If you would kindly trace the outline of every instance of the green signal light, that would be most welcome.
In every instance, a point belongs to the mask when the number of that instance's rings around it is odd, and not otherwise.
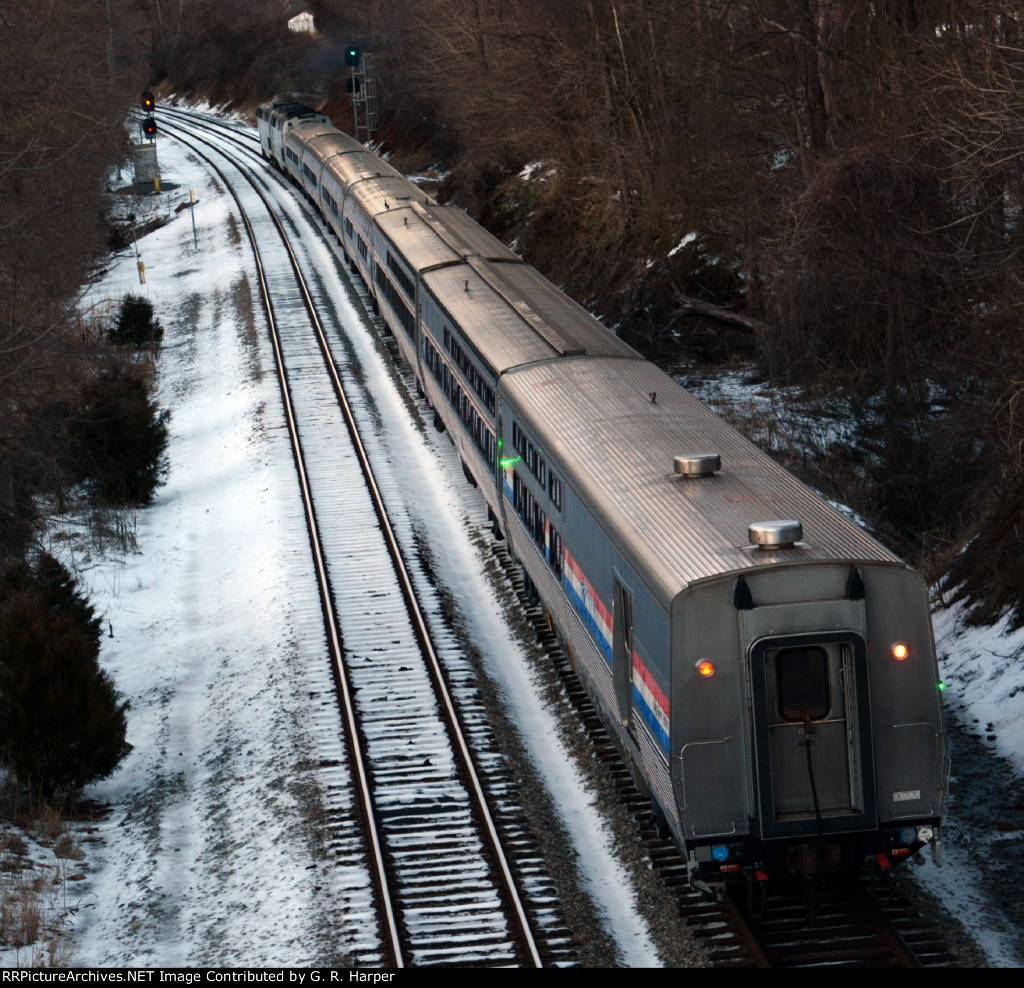
[[[499,460],[501,467],[506,467],[511,466],[520,461],[522,459],[521,455],[513,458],[504,458]]]
[[[937,687],[940,691],[944,691],[946,687],[945,683],[940,681],[937,685]]]

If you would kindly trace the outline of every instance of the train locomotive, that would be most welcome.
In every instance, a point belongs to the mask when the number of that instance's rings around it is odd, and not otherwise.
[[[468,478],[479,487],[499,527],[662,826],[684,851],[691,886],[720,896],[729,882],[766,883],[776,878],[850,873],[867,866],[890,870],[929,846],[938,864],[949,761],[928,601],[922,579],[900,559],[748,441],[456,207],[441,205],[356,140],[336,130],[325,115],[285,99],[260,108],[257,114],[262,153],[303,190],[342,244],[349,263],[362,277],[436,418],[459,451]]]

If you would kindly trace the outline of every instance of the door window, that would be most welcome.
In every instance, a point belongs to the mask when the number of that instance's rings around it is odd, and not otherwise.
[[[814,647],[781,650],[776,657],[777,695],[779,716],[786,722],[800,722],[825,719],[830,710],[828,659],[825,649]]]

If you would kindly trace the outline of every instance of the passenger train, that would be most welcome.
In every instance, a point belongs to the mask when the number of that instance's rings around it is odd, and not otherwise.
[[[278,101],[257,111],[262,153],[303,190],[343,245],[349,264],[360,274],[442,428],[446,429],[631,769],[686,858],[691,886],[718,896],[732,880],[759,889],[775,878],[891,869],[928,846],[941,864],[940,831],[948,778],[947,746],[928,601],[922,579],[901,560],[734,430],[460,210],[437,202],[359,142],[334,128],[327,116],[292,101]]]

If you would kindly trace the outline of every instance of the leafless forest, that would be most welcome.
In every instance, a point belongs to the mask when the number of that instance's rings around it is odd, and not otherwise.
[[[273,95],[292,93],[320,98],[343,127],[348,113],[342,47],[353,42],[374,55],[384,117],[380,143],[402,163],[440,164],[448,175],[439,193],[468,209],[644,353],[661,363],[750,361],[767,380],[804,386],[810,395],[840,399],[857,424],[856,438],[790,463],[823,491],[861,510],[887,541],[971,603],[982,622],[1008,610],[1024,622],[1024,355],[1020,327],[1024,189],[1024,2],[979,0],[412,0],[295,0],[58,0],[46,5],[13,0],[0,11],[0,217],[0,548],[9,555],[24,552],[42,512],[73,488],[75,397],[109,349],[69,306],[107,236],[100,193],[108,166],[123,153],[120,125],[142,90],[202,96],[246,111]],[[304,8],[316,15],[316,36],[289,33],[285,20]],[[543,180],[519,177],[535,161]]]

